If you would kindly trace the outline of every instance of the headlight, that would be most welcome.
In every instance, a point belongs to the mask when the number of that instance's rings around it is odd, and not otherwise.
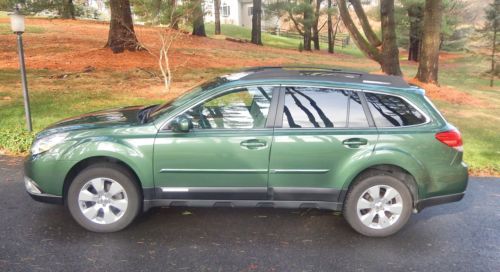
[[[31,153],[34,155],[42,153],[47,151],[51,149],[55,146],[63,142],[68,134],[69,133],[60,133],[52,135],[36,140],[31,147]]]

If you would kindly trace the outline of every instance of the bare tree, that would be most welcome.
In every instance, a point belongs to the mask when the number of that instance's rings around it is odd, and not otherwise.
[[[110,27],[106,47],[110,47],[113,53],[120,53],[126,50],[133,51],[142,49],[136,37],[133,24],[131,13],[130,4],[129,0],[110,0],[109,2],[111,13]]]
[[[420,60],[416,77],[420,82],[438,84],[438,73],[439,51],[441,41],[440,37],[442,20],[442,15],[443,7],[442,0],[426,0],[424,11],[423,33]]]
[[[359,0],[350,0],[360,21],[365,36],[363,36],[354,22],[350,14],[347,4],[347,0],[336,0],[339,10],[340,15],[345,26],[359,49],[369,58],[379,63],[384,73],[391,75],[402,75],[399,62],[399,53],[397,45],[396,37],[394,13],[394,0],[381,0],[380,4],[381,26],[383,38],[381,42],[376,36],[367,19],[365,20],[366,15]]]

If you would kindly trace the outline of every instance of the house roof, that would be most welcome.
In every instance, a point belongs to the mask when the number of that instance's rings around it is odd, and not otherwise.
[[[361,72],[349,71],[331,68],[313,67],[285,67],[271,66],[269,67],[256,67],[245,70],[241,73],[249,73],[240,78],[242,80],[270,80],[274,79],[293,80],[317,80],[337,82],[364,84],[379,86],[384,86],[398,88],[410,88],[410,85],[400,76],[378,75]]]

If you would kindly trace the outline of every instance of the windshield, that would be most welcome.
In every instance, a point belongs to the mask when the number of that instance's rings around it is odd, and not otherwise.
[[[195,97],[196,97],[204,91],[212,89],[221,85],[229,81],[226,77],[218,77],[214,79],[201,84],[195,87],[178,97],[163,104],[157,106],[157,107],[153,108],[148,117],[148,121],[154,120],[160,116],[164,114],[172,111],[182,105],[186,102]]]

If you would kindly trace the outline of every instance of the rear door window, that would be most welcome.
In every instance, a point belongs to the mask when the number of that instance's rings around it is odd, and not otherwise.
[[[426,122],[426,117],[418,110],[408,102],[402,98],[395,96],[384,94],[372,93],[366,92],[365,94],[370,111],[377,127],[395,127],[408,126],[422,124]]]
[[[347,90],[329,88],[307,87],[284,87],[285,91],[285,98],[282,127],[285,128],[335,128],[358,127],[368,127],[368,123],[358,93]]]

